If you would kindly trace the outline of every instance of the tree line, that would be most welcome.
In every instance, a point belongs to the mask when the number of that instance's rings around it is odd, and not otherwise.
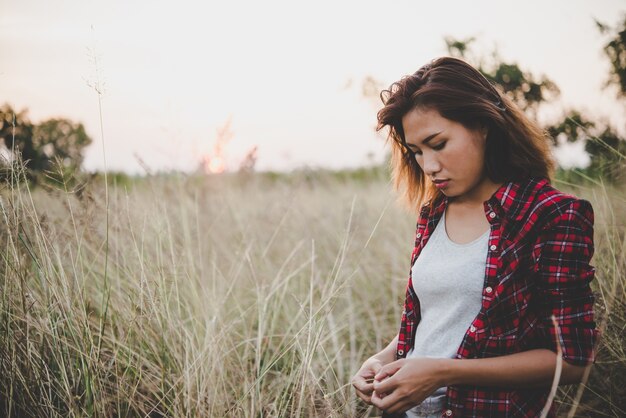
[[[36,123],[30,122],[26,110],[16,111],[8,103],[0,106],[0,182],[6,182],[18,177],[25,178],[36,184],[45,181],[72,183],[82,167],[84,149],[93,142],[82,124],[63,118],[55,118]],[[560,121],[544,127],[554,146],[558,146],[559,141],[582,142],[590,158],[590,165],[583,170],[587,176],[603,178],[610,181],[625,180],[626,139],[615,129],[605,122],[593,121],[577,109],[569,109]],[[449,38],[445,40],[449,55],[462,58],[473,64],[506,95],[532,117],[536,117],[538,107],[555,99],[560,93],[558,86],[546,76],[539,77],[521,69],[517,63],[505,63],[494,53],[488,62],[474,55],[471,49],[474,38],[463,40]],[[623,21],[614,27],[596,21],[597,30],[608,40],[602,49],[611,67],[604,87],[615,89],[618,100],[626,105],[626,14]],[[363,84],[363,93],[367,96],[377,96],[381,84],[369,77]],[[16,176],[17,171],[26,176]]]

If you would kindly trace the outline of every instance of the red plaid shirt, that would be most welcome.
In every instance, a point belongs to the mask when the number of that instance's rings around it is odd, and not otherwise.
[[[484,204],[485,215],[490,224],[489,242],[481,310],[468,327],[456,355],[457,359],[485,358],[505,355],[538,348],[546,348],[556,352],[556,335],[550,317],[553,313],[560,327],[560,340],[564,360],[575,365],[586,365],[594,361],[594,347],[599,335],[593,316],[594,297],[589,286],[594,277],[594,269],[589,263],[594,251],[593,238],[593,210],[589,202],[561,192],[553,188],[545,178],[503,184]],[[547,400],[549,389],[489,387],[468,385],[454,385],[447,388],[447,403],[441,417],[538,417]],[[397,359],[403,358],[412,347],[416,328],[421,320],[419,300],[413,289],[411,273],[409,277],[396,354]],[[422,207],[417,225],[415,244],[411,260],[412,266],[434,230],[449,200],[445,196],[434,204]],[[548,417],[556,416],[553,404]]]

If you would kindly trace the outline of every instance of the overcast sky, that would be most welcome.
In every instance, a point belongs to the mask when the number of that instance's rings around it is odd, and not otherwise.
[[[561,88],[560,102],[540,116],[547,120],[566,107],[576,107],[597,118],[604,117],[619,129],[623,129],[625,106],[615,101],[613,92],[601,89],[609,70],[601,48],[607,41],[598,32],[593,19],[615,26],[626,11],[626,0],[491,1],[313,1],[256,1],[54,0],[0,0],[0,100],[18,109],[28,108],[32,122],[59,116],[82,122],[95,143],[87,150],[85,166],[89,170],[103,169],[104,163],[97,94],[92,85],[99,79],[103,82],[102,109],[106,162],[108,169],[142,172],[139,158],[152,170],[195,170],[203,154],[211,152],[218,128],[229,120],[233,136],[226,148],[228,165],[234,168],[249,148],[258,145],[258,169],[287,169],[299,166],[349,167],[382,160],[385,151],[381,137],[374,133],[377,104],[361,96],[361,82],[369,75],[386,85],[415,70],[434,57],[446,54],[444,37],[477,37],[474,52],[486,56],[496,48],[504,60],[517,63],[524,69],[550,77]],[[581,150],[567,152],[568,162],[584,162]]]

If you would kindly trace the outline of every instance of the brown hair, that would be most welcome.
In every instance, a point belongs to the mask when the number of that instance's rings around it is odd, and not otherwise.
[[[410,208],[417,210],[427,201],[435,201],[443,197],[442,193],[429,182],[406,145],[402,123],[402,117],[415,108],[420,108],[436,110],[445,118],[460,123],[470,130],[485,125],[488,129],[485,154],[486,175],[494,182],[499,183],[535,176],[550,179],[554,170],[554,164],[546,134],[536,123],[532,121],[507,97],[499,93],[491,83],[476,69],[461,59],[449,57],[440,57],[425,65],[412,75],[406,76],[381,92],[380,96],[384,105],[377,115],[378,120],[377,131],[389,126],[388,140],[392,147],[391,166],[394,184]]]

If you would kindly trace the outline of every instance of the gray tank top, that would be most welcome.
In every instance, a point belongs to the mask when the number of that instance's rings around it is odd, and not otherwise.
[[[412,267],[412,281],[414,290],[420,301],[421,320],[416,329],[413,349],[407,353],[407,357],[455,358],[458,349],[466,332],[480,310],[481,306],[488,248],[489,229],[471,243],[458,244],[450,240],[445,229],[445,210],[442,216],[431,236]],[[425,412],[418,406],[406,412],[409,418],[418,417]],[[440,387],[429,397],[440,399],[446,392],[446,387]],[[423,405],[432,404],[431,400],[426,400]]]

